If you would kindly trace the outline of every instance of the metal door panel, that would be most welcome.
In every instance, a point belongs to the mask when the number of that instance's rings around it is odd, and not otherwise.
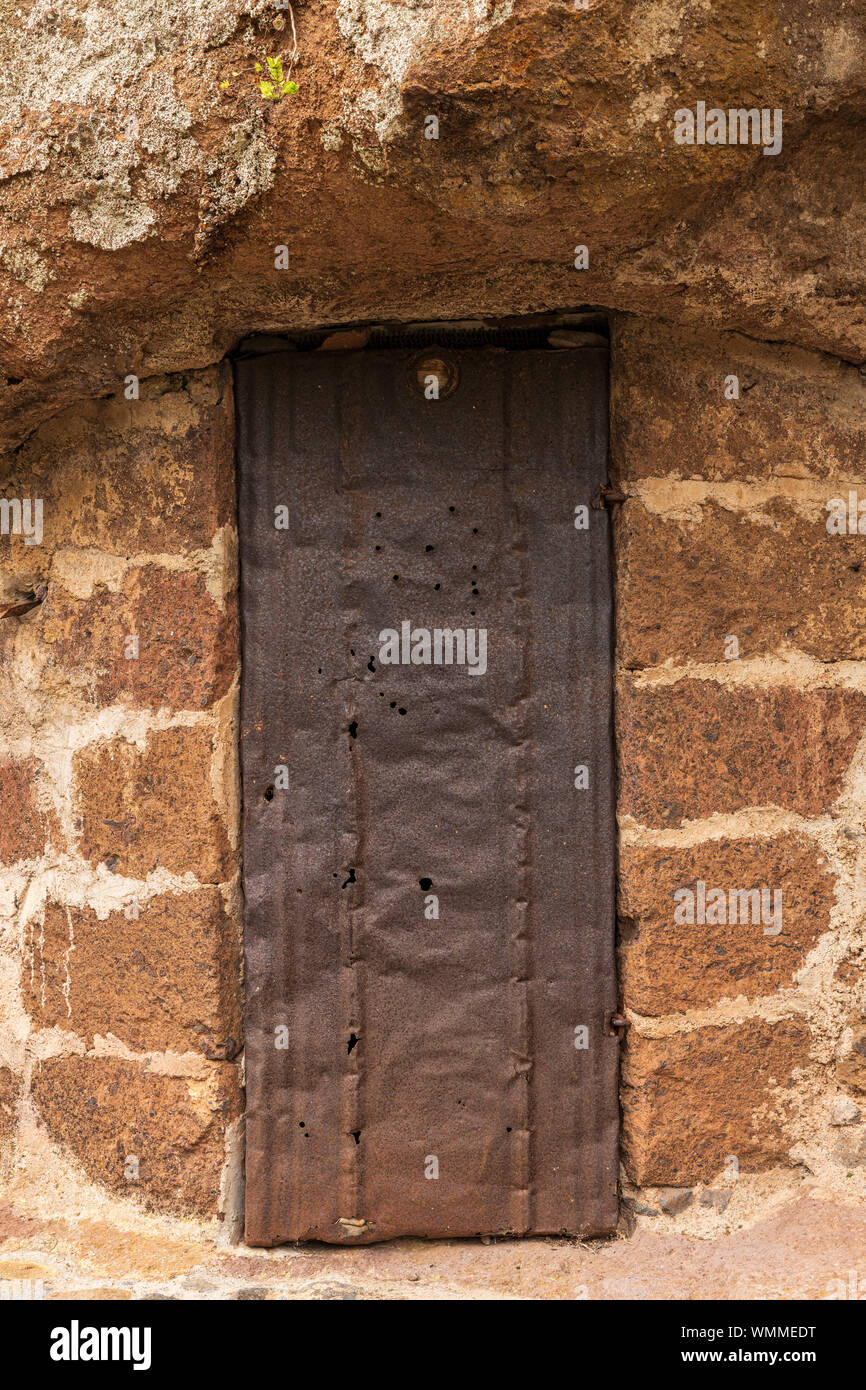
[[[412,353],[391,349],[343,354],[290,352],[247,358],[237,364],[242,607],[244,630],[242,718],[247,985],[247,1239],[255,1245],[310,1238],[348,1244],[406,1234],[455,1236],[497,1231],[599,1233],[616,1225],[617,1046],[607,1022],[615,1008],[609,526],[605,510],[592,510],[588,532],[574,526],[574,506],[591,502],[606,478],[606,353],[453,349],[460,382],[447,398],[427,401],[411,387]],[[461,666],[380,663],[378,633],[409,620],[413,629],[487,629],[488,671],[473,677]],[[589,789],[573,786],[577,763],[590,767]],[[277,506],[289,508],[289,531],[274,526]],[[439,898],[439,919],[424,916],[429,892]],[[287,767],[289,789],[274,788],[276,766]],[[575,1046],[577,1027],[588,1029],[588,1047]]]

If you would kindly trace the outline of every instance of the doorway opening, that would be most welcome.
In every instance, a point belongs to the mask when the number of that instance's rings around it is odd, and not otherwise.
[[[247,1013],[246,1239],[257,1246],[311,1238],[345,1245],[400,1236],[610,1232],[617,1224],[618,1053],[614,940],[614,784],[612,760],[612,592],[609,518],[600,500],[607,477],[607,348],[600,322],[583,313],[570,322],[420,326],[248,341],[236,360],[243,665],[241,738]]]

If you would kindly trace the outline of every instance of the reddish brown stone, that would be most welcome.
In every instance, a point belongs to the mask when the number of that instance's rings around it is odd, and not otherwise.
[[[226,693],[235,675],[239,657],[235,594],[231,595],[223,611],[210,596],[200,573],[171,571],[154,565],[128,571],[121,593],[114,593],[102,585],[84,602],[53,586],[43,607],[41,635],[51,646],[53,663],[69,672],[69,679],[85,686],[100,703],[124,702],[151,708],[195,709],[207,707]],[[137,637],[138,657],[127,658],[127,638]]]
[[[840,1084],[851,1089],[860,1094],[866,1094],[866,1011],[856,1009],[848,1019],[848,1026],[851,1031],[846,1037],[836,1065],[836,1076]]]
[[[11,460],[4,484],[4,496],[39,497],[43,500],[44,540],[40,547],[24,547],[23,540],[0,538],[0,560],[7,545],[18,567],[32,567],[64,547],[93,548],[116,555],[184,553],[193,548],[207,549],[218,529],[233,519],[235,502],[233,472],[234,426],[230,371],[225,367],[143,381],[139,401],[127,401],[121,391],[107,398],[79,402],[47,421]]]
[[[735,812],[745,807],[774,805],[810,816],[826,812],[841,792],[842,780],[866,725],[866,695],[847,689],[807,690],[724,686],[712,681],[684,679],[672,685],[641,686],[626,678],[619,684],[617,708],[620,811],[649,826],[667,826],[721,812]]]
[[[291,52],[290,25],[275,4],[136,7],[136,60],[99,5],[40,8],[0,36],[9,103],[0,195],[4,224],[2,289],[5,390],[3,433],[16,441],[70,399],[116,390],[129,369],[145,378],[169,364],[214,361],[252,327],[350,326],[367,322],[521,313],[533,305],[611,303],[665,320],[712,322],[757,337],[798,342],[860,362],[866,355],[862,234],[864,12],[853,0],[826,0],[819,10],[801,0],[724,6],[684,0],[675,6],[628,3],[471,5],[297,4],[298,90],[289,101],[264,102],[251,63],[256,56]],[[674,111],[701,95],[712,101],[784,107],[785,148],[777,160],[739,143],[723,149],[680,147],[674,139]],[[799,430],[806,414],[791,388],[779,401],[780,423]],[[47,50],[60,41],[64,53],[45,89],[33,87]],[[427,112],[440,112],[443,138],[420,145]],[[291,268],[274,273],[274,245],[282,237],[291,245]],[[575,242],[590,247],[590,268],[574,271]]]
[[[719,334],[623,315],[615,322],[611,384],[612,453],[617,476],[623,480],[671,475],[681,478],[767,480],[768,475],[853,479],[861,477],[866,440],[862,379],[852,365],[783,345],[764,346],[736,334]],[[739,376],[740,400],[725,400],[725,379],[730,375]]]
[[[148,1207],[183,1214],[215,1215],[218,1205],[226,1126],[240,1111],[237,1068],[229,1063],[217,1064],[215,1086],[204,1095],[203,1083],[155,1074],[139,1063],[109,1058],[61,1056],[37,1063],[33,1073],[32,1094],[53,1139],[68,1147],[92,1179],[123,1195],[141,1195]]]
[[[756,1020],[733,1026],[703,1028],[656,1040],[630,1033],[623,1064],[623,1150],[628,1174],[637,1185],[687,1185],[714,1180],[730,1155],[736,1156],[741,1172],[762,1170],[788,1160],[788,1144],[782,1128],[787,1114],[787,1096],[795,1069],[808,1065],[809,1031],[799,1019],[772,1023]]]
[[[105,863],[110,869],[138,879],[161,866],[178,873],[191,872],[202,882],[223,882],[234,869],[226,831],[213,797],[211,782],[212,741],[210,729],[192,725],[148,733],[144,751],[122,739],[92,745],[75,754],[74,769],[82,834],[81,853],[91,864]]]
[[[56,829],[55,818],[44,813],[38,805],[35,784],[42,770],[36,759],[7,759],[0,762],[0,862],[10,864],[19,860],[40,857],[45,851]]]
[[[776,500],[763,506],[758,517],[704,503],[700,524],[678,522],[650,513],[635,499],[621,507],[617,527],[617,635],[621,662],[628,668],[692,661],[717,662],[724,660],[727,636],[737,636],[741,658],[773,652],[786,642],[825,662],[866,657],[866,564],[866,537],[828,535],[825,512],[816,505],[811,521],[787,503]]]
[[[0,1066],[0,1159],[5,1158],[14,1143],[17,1126],[18,1107],[21,1093],[21,1078],[5,1066]]]
[[[805,837],[791,835],[772,840],[714,840],[686,849],[625,846],[620,852],[620,975],[626,1004],[641,1015],[661,1015],[710,1004],[727,997],[765,995],[790,981],[821,934],[829,929],[835,879],[827,872],[826,860]],[[695,892],[698,879],[709,889],[749,889],[765,887],[782,892],[782,931],[777,935],[765,935],[762,921],[729,923],[676,924],[674,892],[683,887]]]
[[[836,1073],[839,1082],[860,1094],[866,1094],[866,1032],[862,1031],[855,1036],[851,1049],[837,1064]]]
[[[112,1034],[134,1050],[199,1050],[212,1059],[231,1059],[239,1051],[241,1034],[239,932],[225,912],[219,889],[207,888],[184,894],[163,894],[140,905],[137,918],[116,911],[101,922],[93,911],[48,904],[43,923],[30,932],[31,955],[22,972],[25,1003],[37,1027],[59,1026],[83,1036],[91,1047],[95,1036]]]
[[[864,962],[862,956],[858,953],[852,953],[839,964],[834,973],[834,978],[845,985],[854,986],[863,978],[864,968]]]

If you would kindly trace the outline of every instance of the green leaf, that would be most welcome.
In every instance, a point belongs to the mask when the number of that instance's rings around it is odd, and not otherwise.
[[[298,90],[298,84],[293,81],[284,81],[281,86],[281,91],[285,94],[296,94]]]
[[[279,96],[277,90],[272,83],[262,80],[259,84],[261,95],[266,98],[278,100]]]

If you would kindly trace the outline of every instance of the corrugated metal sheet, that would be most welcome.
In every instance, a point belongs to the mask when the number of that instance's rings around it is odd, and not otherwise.
[[[591,502],[606,478],[606,351],[446,350],[460,381],[448,398],[428,401],[411,388],[414,352],[392,349],[339,354],[285,352],[237,363],[244,673],[242,711],[247,996],[247,1240],[262,1245],[309,1238],[346,1244],[398,1236],[610,1231],[617,1221],[617,1041],[608,1024],[616,1005],[614,954],[614,819],[611,747],[611,589],[608,514],[593,509],[588,532],[574,527],[574,507]],[[424,629],[487,630],[487,671],[474,676],[460,665],[382,664],[379,634]],[[575,767],[589,767],[589,789],[575,789]],[[279,507],[288,507],[288,531],[275,526]]]

